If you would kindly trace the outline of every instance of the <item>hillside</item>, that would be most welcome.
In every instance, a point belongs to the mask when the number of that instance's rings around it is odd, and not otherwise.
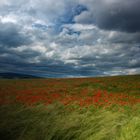
[[[39,77],[31,75],[18,73],[0,73],[0,78],[11,79],[24,79],[27,78],[25,79],[32,78],[39,78]]]

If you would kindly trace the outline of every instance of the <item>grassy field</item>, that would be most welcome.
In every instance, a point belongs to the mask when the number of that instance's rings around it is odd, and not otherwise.
[[[89,78],[53,79],[19,79],[12,80],[4,79],[0,79],[0,139],[3,140],[140,140],[140,75],[134,75],[132,76],[117,76],[111,77]]]

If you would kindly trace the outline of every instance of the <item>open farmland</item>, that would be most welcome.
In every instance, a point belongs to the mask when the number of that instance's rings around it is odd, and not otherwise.
[[[81,78],[59,79],[13,79],[15,80],[1,79],[0,82],[0,136],[2,140],[73,140],[71,139],[78,140],[139,140],[140,138],[140,75],[135,75],[131,76],[117,76],[111,77],[89,78]]]

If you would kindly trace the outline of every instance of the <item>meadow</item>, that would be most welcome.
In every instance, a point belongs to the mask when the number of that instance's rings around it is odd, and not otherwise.
[[[110,77],[88,78],[45,79],[0,79],[0,139],[3,140],[140,140],[140,75],[133,75],[129,76],[114,76]]]

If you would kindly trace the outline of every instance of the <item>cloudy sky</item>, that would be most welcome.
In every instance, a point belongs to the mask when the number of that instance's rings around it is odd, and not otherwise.
[[[140,0],[58,0],[60,1],[52,0],[0,0],[0,72],[16,72],[20,73],[31,74],[48,77],[72,77],[91,76],[112,75],[135,74],[140,73],[140,4]]]

